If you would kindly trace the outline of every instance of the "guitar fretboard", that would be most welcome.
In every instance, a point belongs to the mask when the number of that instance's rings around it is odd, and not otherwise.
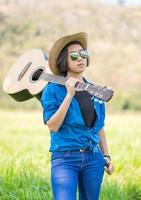
[[[76,91],[77,89],[80,90],[85,90],[87,91],[92,95],[103,101],[109,101],[113,95],[113,91],[109,89],[108,89],[105,87],[97,86],[93,84],[86,83],[79,81],[81,82],[78,81],[77,85],[76,83]],[[61,85],[65,85],[65,83],[67,80],[67,78],[65,77],[52,74],[47,73],[43,73],[40,78],[47,80],[49,82],[51,82],[56,83]]]

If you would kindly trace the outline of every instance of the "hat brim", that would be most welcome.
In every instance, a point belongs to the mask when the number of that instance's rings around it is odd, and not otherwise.
[[[77,41],[81,43],[84,48],[87,48],[87,33],[83,32],[79,32],[81,33],[74,34],[67,36],[61,38],[56,41],[52,47],[49,54],[49,66],[52,72],[57,75],[61,75],[56,65],[58,57],[64,47],[69,43],[73,41]]]

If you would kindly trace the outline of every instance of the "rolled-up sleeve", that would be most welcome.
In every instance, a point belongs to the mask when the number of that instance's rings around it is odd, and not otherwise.
[[[59,106],[59,105],[56,98],[55,93],[55,92],[54,88],[53,88],[51,83],[50,83],[43,89],[41,99],[41,103],[43,110],[43,121],[45,125],[47,122],[54,113],[58,110]]]
[[[102,126],[105,126],[105,103],[102,103],[101,106],[101,118]]]

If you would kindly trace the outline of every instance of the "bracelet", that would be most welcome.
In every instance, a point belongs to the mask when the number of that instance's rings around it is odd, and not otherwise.
[[[105,159],[106,158],[110,158],[109,159],[111,162],[111,158],[110,155],[106,154],[104,154]]]

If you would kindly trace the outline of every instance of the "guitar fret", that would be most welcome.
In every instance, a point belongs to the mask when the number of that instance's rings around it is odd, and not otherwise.
[[[81,82],[78,82],[77,87],[79,89],[80,89],[84,90],[86,86],[85,87],[85,83]]]
[[[44,76],[45,78],[46,79],[50,82],[58,83],[62,85],[65,85],[65,81],[68,80],[64,77],[56,76],[58,75],[48,74],[47,73],[43,75],[46,75]]]
[[[89,85],[88,88],[88,92],[94,96],[101,99],[104,97],[102,93],[103,93],[102,89],[103,88],[98,86],[98,87],[95,86],[94,88],[93,85]],[[100,91],[99,92],[99,90],[100,90]]]
[[[82,83],[82,89],[86,89],[88,86],[88,84],[86,83]]]
[[[97,89],[97,86],[89,84],[89,89],[93,90],[93,88]]]

